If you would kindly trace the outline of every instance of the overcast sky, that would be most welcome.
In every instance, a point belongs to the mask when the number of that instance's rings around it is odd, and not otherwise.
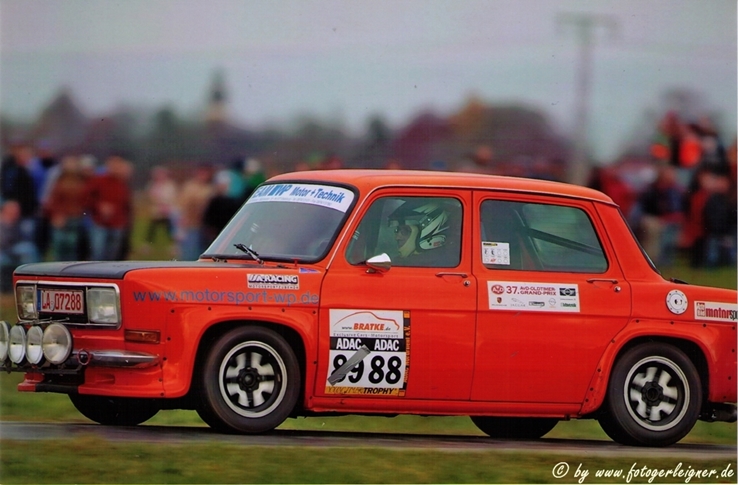
[[[363,128],[368,117],[379,114],[398,127],[427,107],[443,115],[459,109],[472,93],[491,103],[522,102],[545,111],[563,132],[573,125],[581,39],[572,24],[560,21],[559,13],[600,14],[593,31],[593,71],[590,101],[590,139],[600,160],[614,156],[625,141],[642,127],[646,109],[660,107],[662,93],[671,88],[688,88],[703,96],[707,109],[720,113],[729,143],[736,128],[737,94],[736,0],[489,0],[354,0],[124,0],[0,0],[0,109],[4,115],[19,118],[33,117],[66,85],[87,115],[101,115],[123,104],[154,109],[169,104],[184,116],[202,110],[214,71],[221,68],[226,75],[230,115],[247,128],[288,121],[303,113],[344,121],[355,131]]]

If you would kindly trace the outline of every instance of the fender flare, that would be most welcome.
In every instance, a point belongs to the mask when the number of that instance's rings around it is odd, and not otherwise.
[[[703,387],[706,388],[713,360],[710,350],[711,346],[705,342],[717,338],[716,332],[701,323],[632,319],[617,335],[612,338],[599,361],[586,392],[579,415],[584,416],[598,411],[604,402],[611,373],[618,358],[625,350],[643,341],[662,341],[667,343],[682,344],[697,349],[701,355],[701,362],[694,362],[703,379]]]
[[[178,361],[180,367],[175,380],[168,382],[165,378],[166,397],[183,397],[190,393],[199,362],[207,350],[207,342],[221,331],[240,325],[259,325],[274,329],[283,328],[293,335],[294,339],[288,338],[288,342],[294,346],[292,340],[299,339],[303,349],[295,349],[301,366],[303,385],[312,380],[317,353],[317,347],[311,344],[309,333],[311,328],[317,328],[317,319],[311,308],[303,311],[292,311],[277,313],[272,309],[264,310],[254,307],[245,312],[241,310],[220,312],[214,316],[207,307],[188,312],[183,321],[197,321],[202,322],[187,335],[185,342],[186,349],[180,349],[180,356],[188,358]]]

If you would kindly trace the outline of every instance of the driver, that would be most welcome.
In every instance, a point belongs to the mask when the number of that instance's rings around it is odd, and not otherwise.
[[[404,261],[403,265],[419,265],[435,261],[436,257],[431,251],[441,247],[446,243],[448,226],[448,213],[438,204],[433,202],[417,205],[406,202],[392,213],[389,217],[389,226],[393,229],[400,259]]]

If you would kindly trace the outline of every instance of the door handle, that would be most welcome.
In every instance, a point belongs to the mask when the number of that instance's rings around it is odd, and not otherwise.
[[[456,276],[462,278],[467,278],[468,274],[467,273],[459,272],[440,272],[435,274],[438,277],[452,276]]]
[[[605,282],[613,284],[617,284],[618,280],[617,279],[599,278],[593,278],[585,280],[589,283]]]
[[[587,282],[592,284],[597,285],[597,283],[608,283],[612,285],[616,285],[618,284],[618,280],[616,279],[600,278],[591,278],[593,279],[588,279],[586,280]],[[614,286],[613,290],[617,293],[621,292],[622,288],[619,286]]]

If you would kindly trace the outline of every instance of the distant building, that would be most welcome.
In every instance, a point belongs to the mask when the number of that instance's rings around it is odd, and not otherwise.
[[[206,123],[211,124],[225,124],[228,120],[226,107],[228,98],[225,83],[225,77],[222,70],[219,70],[214,73],[208,98],[208,104],[206,109],[205,118]]]
[[[75,147],[83,143],[89,128],[89,121],[78,106],[68,89],[64,88],[59,93],[43,111],[34,125],[31,134],[32,139],[44,141],[58,150]]]

